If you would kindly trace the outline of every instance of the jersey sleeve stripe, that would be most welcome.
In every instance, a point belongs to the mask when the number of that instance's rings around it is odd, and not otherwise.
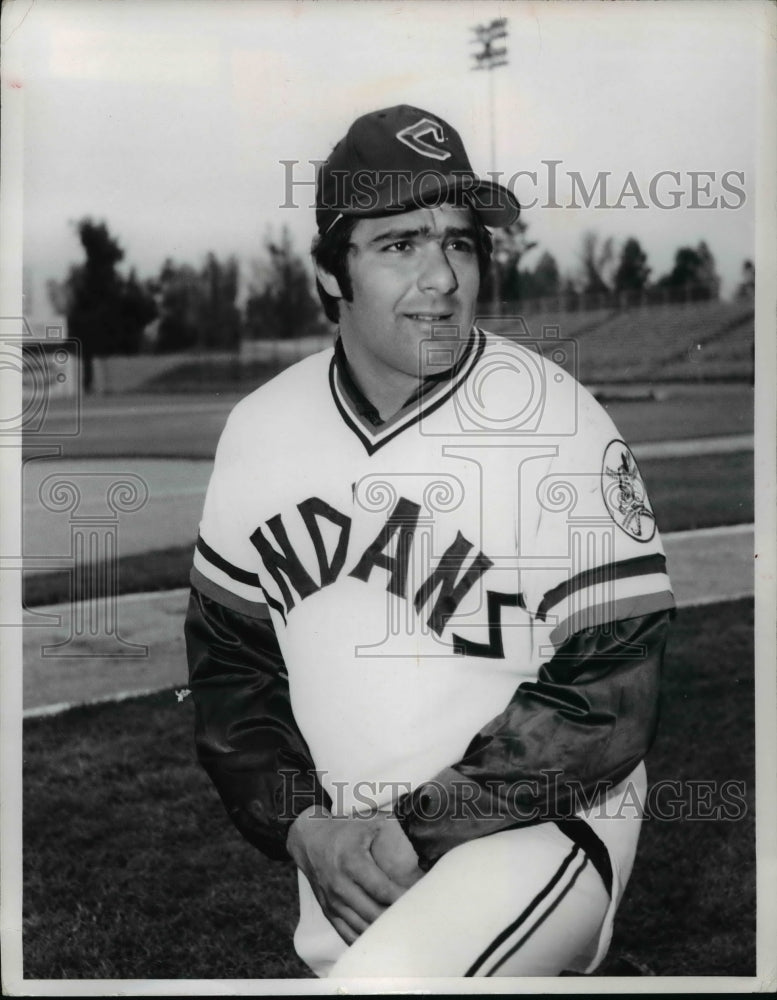
[[[650,594],[642,594],[607,601],[603,603],[576,610],[557,625],[551,632],[549,638],[554,647],[558,649],[574,634],[596,626],[662,611],[671,610],[675,607],[674,595],[668,589]]]
[[[202,536],[198,535],[196,546],[199,553],[212,565],[235,581],[251,586],[259,587],[259,579],[258,574],[244,570],[232,564],[221,556],[206,543]]]
[[[190,572],[190,582],[192,586],[205,596],[223,606],[250,618],[257,620],[269,620],[270,616],[267,604],[255,601],[250,601],[219,585],[204,575],[195,565]]]
[[[666,560],[663,554],[655,553],[592,568],[576,575],[547,592],[540,603],[536,615],[540,621],[545,621],[550,610],[574,593],[598,584],[611,582],[627,578],[659,573],[666,574]]]
[[[265,598],[258,581],[254,584],[243,583],[236,580],[204,557],[198,547],[194,553],[193,566],[203,576],[222,588],[242,598],[252,604],[265,602]]]
[[[638,610],[626,615],[628,608],[640,608],[639,601],[657,594],[667,594],[667,609],[675,605],[668,576],[662,572],[649,575],[602,582],[572,593],[555,605],[545,618],[545,624],[552,628],[562,626],[571,619],[577,621],[584,620],[588,609],[599,609],[597,624],[603,624],[623,618],[632,617],[649,611]],[[651,606],[649,610],[658,610]],[[651,603],[646,601],[646,608]]]

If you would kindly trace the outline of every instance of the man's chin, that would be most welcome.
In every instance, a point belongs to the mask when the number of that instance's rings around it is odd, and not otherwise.
[[[427,334],[421,341],[419,347],[419,365],[421,373],[421,377],[426,378],[437,375],[442,375],[456,364],[466,348],[470,334],[470,327],[465,331],[458,325],[450,323],[436,323],[429,326]]]

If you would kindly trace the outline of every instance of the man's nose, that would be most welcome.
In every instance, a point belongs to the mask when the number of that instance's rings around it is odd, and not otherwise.
[[[450,294],[458,288],[458,280],[449,260],[442,247],[436,243],[430,242],[424,249],[422,257],[422,265],[418,281],[419,288],[423,291],[432,291],[442,294]]]

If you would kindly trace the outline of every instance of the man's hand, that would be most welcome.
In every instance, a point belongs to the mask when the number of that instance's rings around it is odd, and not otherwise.
[[[378,865],[394,882],[406,890],[416,883],[425,873],[418,865],[418,858],[414,849],[394,813],[383,813],[383,823],[378,826],[377,834],[370,847],[371,853]]]
[[[405,892],[409,884],[397,882],[385,872],[371,852],[372,845],[388,825],[386,813],[363,817],[335,818],[319,807],[311,807],[295,819],[289,831],[287,845],[289,853],[308,880],[325,914],[342,938],[350,944],[390,905]],[[377,849],[379,856],[387,865],[396,835],[383,836]],[[408,866],[406,861],[396,863],[396,875],[406,874]],[[404,839],[404,834],[396,821],[400,834]]]

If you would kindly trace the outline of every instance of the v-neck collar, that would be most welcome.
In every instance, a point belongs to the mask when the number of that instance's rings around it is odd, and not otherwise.
[[[329,372],[330,386],[335,403],[344,421],[360,440],[370,455],[406,429],[433,412],[447,401],[466,379],[481,356],[485,346],[485,337],[482,331],[473,326],[468,342],[456,364],[444,372],[425,378],[396,413],[383,422],[376,408],[363,393],[353,378],[341,339],[337,338]]]

